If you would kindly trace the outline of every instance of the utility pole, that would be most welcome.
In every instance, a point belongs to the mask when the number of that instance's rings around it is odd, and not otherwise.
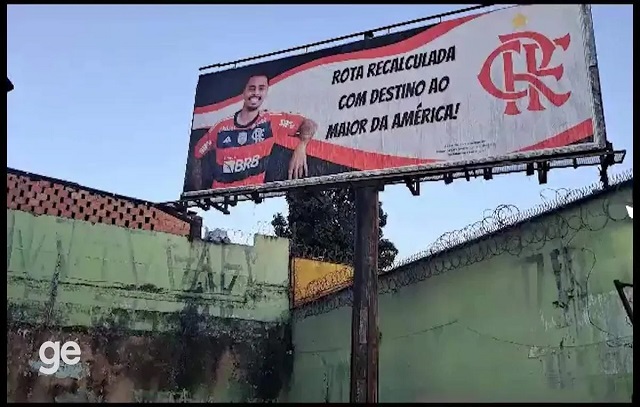
[[[351,340],[351,360],[350,403],[377,403],[378,398],[378,259],[379,223],[379,209],[378,190],[377,186],[367,185],[355,188],[355,242],[354,277],[352,290],[353,296]]]

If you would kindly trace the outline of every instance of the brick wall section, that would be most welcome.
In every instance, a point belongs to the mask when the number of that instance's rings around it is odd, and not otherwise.
[[[100,223],[135,229],[164,232],[184,236],[189,236],[192,221],[188,216],[175,213],[169,208],[141,200],[121,196],[84,187],[64,181],[27,173],[7,168],[7,208],[32,213],[38,215],[48,215],[73,219],[95,223]]]

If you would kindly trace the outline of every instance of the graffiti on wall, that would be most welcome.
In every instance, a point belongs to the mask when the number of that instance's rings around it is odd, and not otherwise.
[[[560,318],[556,322],[558,328],[574,325],[577,330],[580,325],[576,323],[578,319],[577,315],[582,314],[587,308],[588,289],[587,285],[589,274],[594,268],[595,257],[594,252],[586,248],[565,247],[555,248],[544,254],[539,252],[524,258],[522,271],[526,273],[533,269],[536,278],[537,288],[536,307],[543,308],[546,278],[551,278],[556,290],[557,296],[552,299],[553,306],[560,311]],[[525,301],[529,303],[529,291],[528,288],[525,292]]]
[[[8,210],[8,297],[14,305],[48,304],[43,314],[40,310],[32,316],[38,319],[76,320],[76,324],[87,324],[77,319],[86,319],[97,312],[116,313],[114,309],[135,310],[139,313],[150,312],[177,312],[186,304],[192,304],[200,313],[227,318],[240,318],[264,320],[276,320],[288,313],[288,253],[286,241],[273,241],[267,237],[257,236],[253,246],[235,245],[218,245],[200,241],[189,242],[183,237],[45,216],[37,217],[25,212]]]
[[[554,389],[574,388],[580,382],[585,382],[591,398],[613,400],[620,391],[621,377],[633,374],[633,336],[631,322],[622,310],[618,296],[613,284],[615,276],[632,276],[631,263],[616,254],[631,246],[627,233],[625,203],[628,195],[624,194],[612,194],[568,211],[556,212],[546,218],[543,226],[525,228],[525,232],[547,236],[545,243],[520,256],[523,281],[535,281],[535,299],[528,298],[530,291],[525,283],[524,292],[525,302],[539,310],[541,322],[545,329],[557,332],[560,336],[559,345],[554,347],[532,347],[529,351],[529,358],[540,360],[549,386]],[[525,233],[521,240],[530,240]]]
[[[632,184],[630,172],[606,191],[599,185],[586,187],[576,192],[560,192],[556,200],[522,213],[504,205],[476,224],[445,235],[424,255],[380,276],[381,331],[392,330],[382,342],[381,353],[392,366],[381,366],[380,385],[387,397],[410,401],[412,392],[418,393],[426,386],[429,394],[446,399],[453,396],[454,386],[446,380],[468,380],[469,400],[502,400],[627,401],[632,392],[633,364],[633,330],[612,283],[615,278],[628,282],[633,279],[631,250],[633,246],[632,226],[625,207],[631,198]],[[344,326],[349,314],[350,291],[344,290],[298,308],[293,316],[300,329],[298,348],[316,349],[320,340],[330,362],[348,361],[348,356],[332,349],[348,347],[348,336],[325,335],[328,326]],[[433,319],[456,319],[458,329],[443,333],[441,338],[426,338],[413,344],[400,345],[393,341],[394,335],[410,335],[408,327],[399,322],[397,311],[419,308],[439,310],[422,316],[412,316],[412,326],[433,324]],[[340,386],[332,382],[329,390],[322,388],[320,378],[314,377],[292,393],[296,400],[322,401],[321,392],[335,394]],[[476,341],[461,334],[460,328],[486,339],[484,351],[495,352],[495,358],[488,358],[485,352],[476,359],[473,350],[455,347],[455,343]],[[502,375],[489,384],[467,372],[487,368],[493,362],[494,368],[514,373]],[[430,360],[430,366],[446,365],[459,367],[445,380],[418,365],[420,360]],[[319,368],[312,357],[299,357],[295,373]],[[424,380],[409,380],[410,372],[425,374]],[[496,298],[485,298],[491,289]],[[437,287],[437,293],[429,292],[427,287]],[[465,318],[464,312],[473,312],[473,317]]]
[[[38,227],[23,219],[29,215],[15,211],[7,211],[8,225],[7,269],[13,273],[23,273],[32,278],[45,277],[51,271],[51,263],[61,257],[60,279],[84,279],[98,282],[111,280],[128,282],[137,286],[147,284],[164,285],[165,281],[158,276],[158,269],[164,269],[169,288],[179,290],[195,290],[204,283],[203,290],[225,295],[242,295],[250,278],[252,267],[255,263],[255,256],[250,246],[212,245],[200,242],[191,243],[187,256],[183,254],[186,239],[169,236],[160,247],[162,239],[159,235],[150,248],[148,236],[152,233],[54,218],[46,219],[50,223],[57,222],[56,234],[43,227]],[[157,253],[158,248],[166,252],[166,265],[159,261]]]
[[[228,245],[210,245],[206,244],[192,245],[189,255],[184,256],[175,253],[175,244],[168,243],[166,248],[167,266],[167,274],[171,288],[192,292],[201,292],[230,296],[241,296],[245,294],[247,285],[252,279],[251,270],[256,261],[252,261],[252,251],[250,247],[243,247],[244,255],[239,258],[232,253]],[[178,284],[177,278],[181,274]]]

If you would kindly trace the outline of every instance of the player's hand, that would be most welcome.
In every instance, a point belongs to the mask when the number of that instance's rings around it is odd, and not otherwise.
[[[289,164],[288,175],[288,179],[300,179],[307,175],[308,175],[307,157],[306,152],[306,148],[307,142],[301,141],[298,145],[294,151],[291,159]]]

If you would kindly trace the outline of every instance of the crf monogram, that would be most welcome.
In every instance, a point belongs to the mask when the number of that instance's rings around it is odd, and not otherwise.
[[[521,113],[515,101],[528,97],[528,111],[541,111],[546,110],[540,99],[541,95],[554,105],[558,107],[566,103],[572,92],[556,93],[539,78],[546,77],[553,77],[557,82],[562,78],[564,71],[562,64],[553,67],[549,67],[553,55],[558,47],[566,51],[570,43],[570,34],[553,40],[537,32],[526,31],[503,35],[498,37],[502,44],[491,53],[483,65],[478,77],[481,85],[488,93],[507,102],[504,114],[509,115],[517,115]],[[502,57],[504,76],[504,89],[500,89],[493,81],[491,75],[491,70],[494,63],[500,57]],[[524,51],[526,66],[526,72],[515,72],[514,63],[514,55],[522,53]],[[523,83],[527,85],[525,89],[516,90],[516,83]],[[542,58],[538,61],[537,50]]]

